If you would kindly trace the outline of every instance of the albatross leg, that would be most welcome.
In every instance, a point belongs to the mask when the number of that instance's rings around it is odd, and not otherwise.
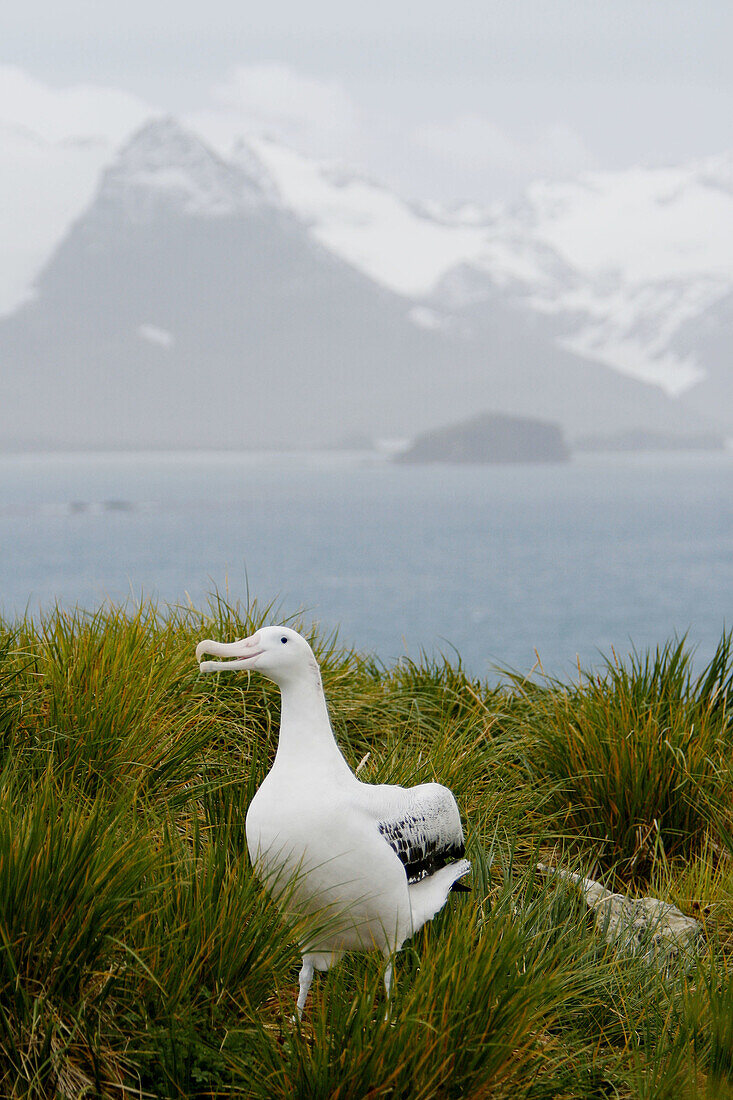
[[[393,976],[393,964],[394,956],[399,947],[392,949],[384,949],[384,957],[386,961],[386,965],[383,976],[387,1002],[385,1014],[385,1021],[389,1021],[390,1017],[392,980]]]
[[[391,994],[391,989],[393,969],[391,958],[388,958],[387,966],[386,966],[383,977],[387,1000],[389,1002]]]
[[[303,956],[302,966],[299,975],[299,994],[297,1002],[297,1011],[298,1019],[301,1018],[313,977],[314,969],[313,957],[307,954]]]

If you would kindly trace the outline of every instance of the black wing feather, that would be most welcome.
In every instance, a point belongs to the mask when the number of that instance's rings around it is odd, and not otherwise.
[[[464,855],[465,848],[458,810],[452,795],[446,788],[438,788],[439,796],[431,791],[431,797],[416,798],[409,811],[398,817],[378,822],[379,831],[396,853],[404,866],[410,883],[417,882]]]

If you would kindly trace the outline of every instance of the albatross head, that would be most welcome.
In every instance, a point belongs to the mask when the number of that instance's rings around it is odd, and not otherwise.
[[[210,640],[201,641],[196,648],[196,657],[200,664],[200,671],[204,673],[245,669],[259,672],[280,685],[302,676],[319,676],[317,663],[309,644],[299,633],[285,626],[268,626],[260,629],[250,637],[228,643],[221,643]],[[222,661],[201,661],[204,654],[226,658]]]

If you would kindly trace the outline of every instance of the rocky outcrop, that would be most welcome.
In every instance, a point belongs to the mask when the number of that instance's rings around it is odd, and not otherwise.
[[[578,885],[587,904],[594,914],[596,927],[606,941],[629,953],[660,961],[666,967],[678,960],[687,966],[693,962],[703,944],[703,928],[697,920],[684,914],[672,904],[650,897],[633,898],[609,891],[597,882],[561,868],[553,868],[540,863],[536,867],[541,872],[554,875]]]
[[[423,433],[415,439],[408,449],[397,456],[397,461],[404,463],[538,463],[567,461],[570,453],[559,425],[534,419],[494,413],[485,413],[455,425]]]

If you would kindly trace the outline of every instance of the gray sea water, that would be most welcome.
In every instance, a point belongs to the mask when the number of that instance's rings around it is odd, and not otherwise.
[[[540,656],[545,671],[567,677],[578,664],[597,665],[599,654],[653,646],[686,631],[701,660],[711,653],[726,623],[733,626],[733,453],[580,457],[565,466],[399,466],[367,454],[90,454],[0,456],[0,607],[6,615],[59,603],[95,607],[102,601],[151,596],[166,602],[203,604],[215,587],[244,600],[247,588],[261,600],[278,599],[287,614],[299,609],[327,629],[338,627],[342,639],[389,662],[406,654],[458,652],[467,668],[483,676],[499,665],[526,672]]]

